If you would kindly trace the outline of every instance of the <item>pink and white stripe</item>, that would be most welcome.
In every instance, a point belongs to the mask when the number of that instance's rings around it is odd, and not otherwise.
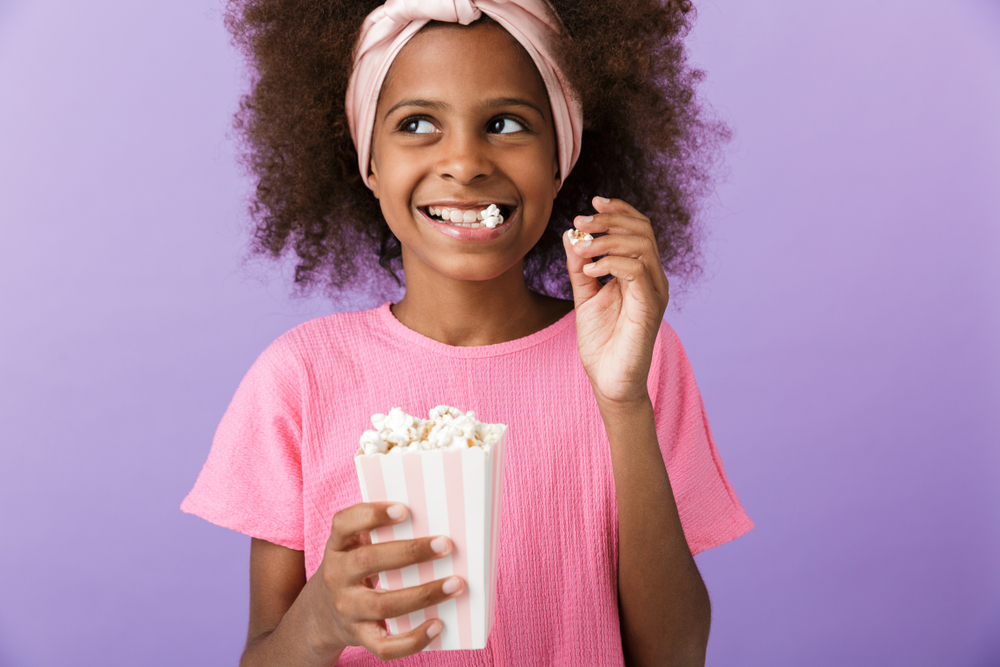
[[[404,523],[378,529],[371,534],[372,543],[439,535],[449,536],[454,544],[453,553],[445,558],[379,574],[381,588],[391,590],[422,584],[455,574],[467,582],[466,592],[453,600],[386,621],[390,634],[404,633],[431,618],[441,618],[445,628],[426,650],[484,649],[493,623],[496,589],[496,574],[500,513],[502,502],[504,452],[507,439],[506,430],[500,440],[487,452],[478,447],[458,450],[434,450],[398,455],[358,455],[355,459],[363,500],[400,502],[409,506],[410,516]]]

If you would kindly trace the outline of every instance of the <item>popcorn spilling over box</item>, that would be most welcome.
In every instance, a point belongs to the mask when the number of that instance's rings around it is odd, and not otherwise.
[[[448,557],[379,574],[381,588],[393,591],[457,574],[468,584],[458,597],[386,622],[391,635],[404,633],[432,618],[440,618],[444,624],[443,632],[431,642],[427,650],[483,649],[493,625],[500,513],[502,501],[504,451],[507,438],[507,426],[479,422],[472,411],[464,413],[448,405],[432,408],[426,421],[394,408],[387,415],[377,414],[371,418],[374,429],[363,433],[355,461],[364,502],[387,501],[404,503],[409,509],[409,518],[402,523],[377,529],[370,534],[373,543],[446,534],[453,542],[453,551]]]

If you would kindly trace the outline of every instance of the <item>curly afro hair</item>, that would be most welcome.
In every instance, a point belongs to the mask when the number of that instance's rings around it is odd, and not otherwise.
[[[378,290],[399,279],[401,249],[357,169],[357,154],[349,133],[344,100],[352,66],[353,48],[363,21],[381,0],[228,0],[226,24],[252,69],[252,89],[242,100],[234,123],[244,142],[243,164],[257,182],[250,209],[255,227],[252,250],[278,258],[293,249],[297,259],[294,282],[303,290],[320,286],[334,293],[353,286],[362,275],[368,287]],[[551,0],[571,39],[563,40],[556,56],[582,103],[585,123],[580,158],[555,200],[549,226],[525,259],[525,280],[531,289],[554,296],[571,297],[560,232],[578,215],[590,211],[590,199],[598,194],[624,199],[653,221],[664,269],[672,276],[690,279],[699,271],[699,231],[695,216],[699,199],[708,191],[718,147],[729,137],[724,125],[705,116],[694,92],[704,73],[688,65],[683,40],[690,27],[691,3],[681,0]]]

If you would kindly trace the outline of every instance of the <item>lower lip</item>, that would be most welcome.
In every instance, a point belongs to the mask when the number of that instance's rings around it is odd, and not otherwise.
[[[452,238],[463,241],[477,241],[484,242],[498,238],[506,232],[517,218],[520,209],[515,209],[509,218],[501,224],[493,228],[482,226],[475,228],[446,224],[433,219],[420,210],[420,215],[438,231]]]

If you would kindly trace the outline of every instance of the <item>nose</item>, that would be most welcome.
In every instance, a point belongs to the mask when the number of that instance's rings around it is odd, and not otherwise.
[[[441,177],[465,185],[487,178],[493,173],[495,166],[490,155],[491,147],[485,137],[469,131],[462,131],[454,133],[439,145],[441,153],[436,165],[436,172]]]

